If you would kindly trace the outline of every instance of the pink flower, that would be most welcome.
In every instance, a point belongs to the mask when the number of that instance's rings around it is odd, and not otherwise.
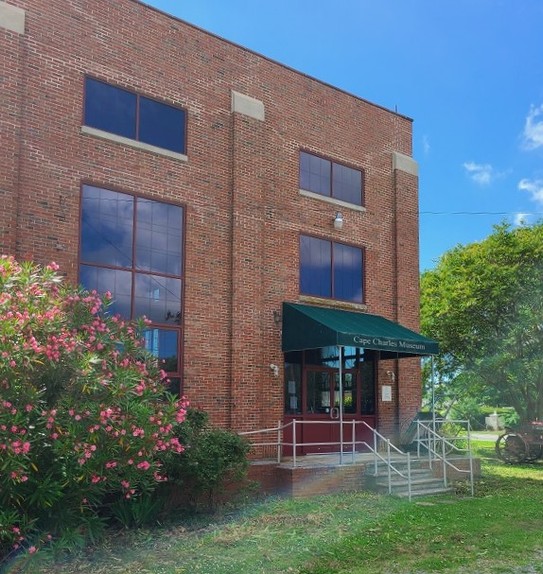
[[[150,464],[148,461],[143,461],[139,463],[138,462],[137,468],[145,471],[149,469],[151,465]]]
[[[37,548],[35,546],[31,546],[28,550],[29,554],[33,554],[37,552]]]

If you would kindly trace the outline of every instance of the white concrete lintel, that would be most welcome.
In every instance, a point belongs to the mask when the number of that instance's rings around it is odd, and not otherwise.
[[[17,7],[0,0],[0,27],[19,34],[24,34],[25,30],[25,17],[26,13],[24,9]]]
[[[265,121],[265,108],[263,102],[251,97],[232,90],[231,111],[240,113],[247,116],[261,121]]]
[[[397,169],[415,176],[418,176],[418,163],[411,157],[401,153],[397,152],[392,152],[392,158],[393,170]]]

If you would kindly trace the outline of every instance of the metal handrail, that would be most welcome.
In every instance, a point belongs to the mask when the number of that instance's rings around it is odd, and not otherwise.
[[[364,421],[343,421],[343,425],[352,425],[352,440],[340,442],[298,442],[297,437],[297,426],[305,424],[339,424],[334,421],[298,420],[294,419],[284,425],[279,421],[277,427],[250,431],[238,432],[243,436],[248,436],[276,432],[278,437],[273,442],[257,442],[254,446],[272,446],[277,447],[277,462],[281,463],[284,445],[292,447],[292,458],[293,466],[297,467],[297,447],[314,446],[351,446],[352,461],[354,464],[357,445],[365,447],[373,454],[374,477],[378,475],[378,465],[380,461],[387,466],[388,486],[388,492],[392,493],[392,477],[397,475],[405,479],[407,483],[409,501],[412,496],[411,471],[411,455],[395,446],[391,441]],[[474,493],[474,483],[473,460],[471,452],[471,442],[469,421],[461,421],[440,419],[432,421],[433,428],[421,421],[417,421],[417,455],[421,457],[421,447],[425,446],[428,453],[429,465],[432,469],[435,460],[441,461],[444,486],[448,487],[447,469],[452,469],[461,474],[469,474],[472,497]],[[463,449],[454,444],[454,438],[446,438],[435,430],[436,425],[441,426],[445,423],[450,423],[467,425],[467,449]],[[454,463],[447,459],[448,450],[468,454],[469,460],[469,471],[458,467]],[[373,435],[373,446],[365,441],[356,441],[356,425],[364,425]],[[396,467],[392,459],[392,453],[405,458],[407,467],[407,475]],[[284,430],[292,426],[292,442],[284,441]],[[343,464],[343,452],[340,452],[340,464]],[[385,447],[385,454],[381,454],[382,450],[383,443]]]
[[[469,421],[440,419],[436,421],[432,421],[433,428],[421,421],[417,421],[417,452],[420,457],[420,448],[425,445],[428,453],[429,464],[432,469],[434,459],[441,461],[444,486],[448,488],[447,470],[450,468],[461,474],[469,474],[470,485],[471,489],[471,495],[474,496],[474,483],[473,460],[471,449],[471,430]],[[467,448],[461,448],[454,443],[455,439],[451,437],[447,438],[436,431],[435,426],[436,422],[442,425],[446,423],[459,424],[466,426],[467,433],[466,437],[459,437],[458,440],[463,440],[467,437]],[[469,470],[459,468],[448,459],[447,455],[453,451],[460,453],[467,453],[469,462]],[[421,439],[421,428],[425,431],[426,437]]]
[[[378,461],[380,460],[387,465],[388,487],[388,491],[390,495],[392,492],[392,472],[407,480],[408,494],[409,501],[411,501],[412,494],[411,483],[411,457],[409,452],[405,453],[391,443],[390,439],[385,437],[375,429],[363,421],[359,421],[367,427],[373,434],[373,448],[367,445],[374,456],[374,476],[378,476]],[[405,475],[393,465],[391,457],[391,450],[394,450],[398,454],[406,457],[407,465],[407,475]],[[378,443],[378,438],[385,442],[387,455],[386,459],[379,454]]]
[[[356,446],[364,446],[373,454],[374,476],[378,475],[379,460],[387,466],[388,492],[392,494],[392,478],[393,474],[405,479],[407,483],[409,501],[412,497],[411,478],[411,455],[400,450],[387,438],[364,421],[346,421],[341,424],[352,424],[352,440],[340,442],[297,442],[297,426],[301,424],[338,424],[337,421],[328,421],[300,420],[295,419],[283,425],[279,422],[277,427],[252,431],[238,432],[243,436],[247,436],[272,432],[278,432],[278,442],[255,443],[259,446],[277,446],[277,462],[281,462],[283,446],[292,446],[293,467],[297,467],[297,448],[307,446],[320,446],[351,445],[352,462],[355,462]],[[373,434],[373,446],[364,441],[356,441],[356,425],[364,425]],[[392,453],[405,457],[407,466],[407,475],[393,465]],[[292,442],[284,442],[283,437],[283,431],[292,425]],[[382,455],[379,451],[379,440],[386,445],[386,456]],[[340,453],[340,464],[342,464],[342,453]]]

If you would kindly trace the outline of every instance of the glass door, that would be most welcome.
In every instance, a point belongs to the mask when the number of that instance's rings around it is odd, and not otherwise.
[[[332,397],[330,385],[331,377],[330,371],[316,370],[308,370],[306,374],[306,404],[305,413],[312,415],[330,415],[332,406]]]

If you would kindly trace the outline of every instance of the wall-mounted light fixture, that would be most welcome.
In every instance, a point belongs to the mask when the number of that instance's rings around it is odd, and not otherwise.
[[[338,211],[335,216],[334,221],[333,219],[334,228],[338,230],[341,230],[343,226],[344,221],[342,213]]]
[[[275,310],[273,312],[273,318],[275,325],[279,326],[281,324],[282,320],[282,316],[281,311]]]

